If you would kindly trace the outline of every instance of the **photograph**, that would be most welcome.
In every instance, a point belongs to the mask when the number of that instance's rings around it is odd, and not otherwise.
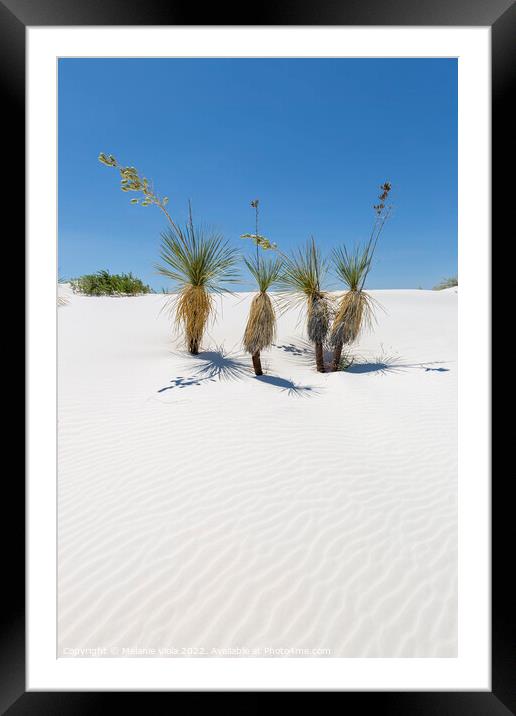
[[[516,1],[398,1],[284,6],[229,14],[217,6],[199,20],[189,8],[161,2],[0,0],[0,90],[5,106],[5,210],[21,219],[11,241],[25,266],[24,320],[25,332],[25,479],[9,478],[5,483],[6,586],[0,653],[0,714],[98,714],[127,694],[130,707],[159,695],[169,709],[181,692],[337,692],[352,711],[372,709],[387,716],[506,716],[514,710],[513,607],[507,572],[514,529],[509,481],[498,478],[492,460],[499,434],[492,429],[492,304],[504,282],[494,292],[493,247],[507,220],[513,189],[503,171],[510,162],[515,55]]]
[[[61,659],[336,659],[458,658],[458,349],[458,57],[64,57],[57,59],[57,552],[56,656]]]

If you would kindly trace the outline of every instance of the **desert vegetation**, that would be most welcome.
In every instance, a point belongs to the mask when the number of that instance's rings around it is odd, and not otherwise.
[[[255,253],[242,256],[243,263],[256,283],[258,292],[253,296],[243,338],[243,348],[251,355],[255,374],[262,375],[261,352],[273,344],[277,321],[276,308],[269,289],[278,286],[285,307],[302,306],[305,310],[308,339],[313,343],[317,370],[325,373],[325,345],[333,351],[331,370],[336,371],[349,364],[342,354],[344,346],[349,346],[358,339],[363,328],[372,326],[375,302],[364,289],[380,235],[391,212],[391,206],[387,202],[392,186],[386,181],[380,188],[378,203],[374,205],[375,218],[368,242],[350,249],[343,246],[334,249],[331,255],[331,265],[336,276],[346,289],[344,293],[336,303],[326,285],[329,263],[311,237],[304,247],[287,255],[266,237],[259,233],[259,198],[250,203],[255,212],[255,231],[241,235],[241,239],[248,239],[255,245]],[[121,190],[125,193],[133,192],[138,195],[130,199],[131,204],[144,207],[156,206],[167,219],[168,227],[161,235],[160,262],[154,265],[159,274],[171,280],[172,287],[163,291],[170,295],[166,306],[175,326],[182,330],[188,351],[198,355],[209,320],[215,317],[215,295],[230,291],[230,284],[238,282],[239,254],[222,235],[194,224],[190,203],[189,220],[182,227],[173,219],[168,209],[169,197],[158,194],[152,182],[134,167],[121,165],[113,155],[101,153],[98,158],[103,165],[118,170]],[[75,279],[72,285],[74,290],[93,295],[129,295],[149,292],[150,288],[130,274],[110,276],[107,271]],[[456,279],[445,279],[436,289],[456,285]],[[266,257],[262,254],[269,251],[275,255]]]
[[[317,372],[344,370],[351,364],[350,354],[343,351],[358,340],[363,330],[373,326],[378,304],[365,289],[379,240],[393,207],[388,203],[392,185],[387,181],[381,185],[377,203],[373,205],[374,221],[368,239],[349,248],[345,245],[334,247],[329,257],[323,255],[313,236],[301,247],[287,255],[259,231],[259,199],[251,200],[251,206],[254,210],[254,232],[240,235],[254,245],[254,251],[241,254],[221,234],[194,223],[190,202],[188,220],[182,225],[172,218],[168,208],[169,198],[157,193],[152,181],[143,176],[135,167],[121,165],[113,155],[102,153],[98,157],[101,163],[119,172],[120,188],[124,193],[132,192],[138,195],[129,200],[132,205],[159,207],[169,225],[161,234],[160,261],[154,265],[158,273],[171,281],[171,286],[161,290],[168,297],[165,306],[175,326],[183,333],[187,349],[191,354],[198,355],[209,321],[216,317],[216,295],[231,292],[231,285],[239,281],[238,264],[242,262],[255,283],[257,291],[252,298],[242,340],[243,349],[251,356],[255,376],[263,375],[261,352],[273,345],[276,335],[278,308],[301,307],[304,312],[307,336],[313,346]],[[72,290],[87,295],[137,295],[151,292],[150,288],[131,274],[111,274],[106,270],[71,280]],[[338,298],[330,293],[328,278],[330,268],[344,290]],[[442,280],[433,290],[440,290],[458,285],[457,276]],[[325,352],[332,352],[329,366],[325,362]]]
[[[227,284],[235,283],[238,278],[237,266],[238,254],[221,235],[206,230],[195,225],[190,211],[189,220],[184,228],[173,224],[167,231],[163,232],[160,254],[162,263],[156,265],[157,272],[173,281],[173,291],[166,304],[176,326],[183,329],[187,349],[192,354],[198,354],[202,339],[209,320],[215,316],[215,295],[228,291]]]
[[[379,238],[391,211],[391,207],[386,204],[392,185],[386,181],[380,188],[381,193],[378,198],[378,204],[374,205],[375,218],[368,242],[363,246],[357,245],[353,250],[349,250],[344,246],[333,250],[332,261],[335,272],[340,281],[344,284],[346,291],[341,298],[333,320],[330,335],[330,343],[333,349],[332,372],[340,369],[343,346],[351,344],[357,340],[363,327],[371,327],[374,316],[374,300],[364,289],[366,279],[371,269],[373,258]]]
[[[151,292],[150,287],[142,282],[141,280],[130,273],[112,274],[106,270],[101,270],[92,274],[88,274],[70,280],[70,284],[73,292],[89,296],[133,296],[147,294]]]
[[[169,197],[158,195],[150,180],[141,176],[137,168],[121,166],[114,156],[101,153],[98,158],[100,162],[119,171],[122,192],[135,192],[141,196],[130,199],[132,205],[157,206],[165,216],[170,227],[161,234],[160,263],[155,266],[159,274],[170,279],[173,283],[170,297],[167,303],[167,309],[175,325],[183,330],[188,352],[198,355],[201,342],[209,320],[215,316],[215,295],[227,291],[227,284],[237,281],[238,273],[236,269],[238,254],[221,235],[194,224],[191,207],[189,202],[189,219],[184,227],[179,226],[172,218],[167,208]]]
[[[244,257],[244,262],[249,272],[256,282],[258,291],[251,301],[249,314],[244,334],[243,343],[245,351],[251,354],[254,372],[258,376],[262,375],[261,352],[272,345],[276,332],[276,311],[268,291],[272,287],[277,283],[281,273],[283,263],[281,257],[265,258],[260,255],[261,251],[275,250],[277,246],[258,233],[258,222],[259,200],[255,199],[251,203],[251,207],[255,209],[255,234],[243,234],[240,238],[249,239],[255,244],[256,252],[252,257]]]
[[[369,260],[367,249],[358,246],[350,252],[344,246],[333,250],[332,259],[335,272],[347,289],[338,304],[333,320],[330,333],[329,341],[333,351],[331,370],[336,371],[340,369],[343,347],[356,341],[364,325],[371,326],[373,317],[373,298],[361,288],[369,266]]]
[[[324,345],[328,332],[332,310],[330,294],[324,289],[324,281],[327,271],[327,263],[317,246],[313,236],[304,247],[284,258],[284,265],[280,279],[280,283],[286,295],[287,306],[303,306],[306,313],[306,327],[309,340],[314,344],[317,372],[325,372],[324,355]]]
[[[433,287],[433,290],[441,290],[458,286],[458,280],[457,275],[453,277],[443,278],[438,284]]]

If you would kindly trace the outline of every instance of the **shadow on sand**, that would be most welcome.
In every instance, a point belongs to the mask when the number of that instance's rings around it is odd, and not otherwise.
[[[188,356],[188,370],[193,372],[188,376],[180,375],[171,380],[169,385],[161,388],[156,392],[161,393],[173,389],[182,389],[201,385],[208,382],[240,380],[253,377],[260,382],[275,387],[291,396],[302,397],[311,397],[320,393],[321,389],[314,386],[297,384],[293,380],[271,375],[254,376],[247,355],[227,353],[222,346],[215,350],[205,351],[195,356]],[[446,361],[437,361],[422,363],[406,363],[399,356],[382,354],[371,360],[364,360],[357,356],[344,372],[352,374],[378,374],[399,373],[414,369],[440,373],[449,372],[449,368],[441,367]],[[308,344],[297,345],[292,343],[274,346],[306,361],[312,361],[312,347]],[[186,354],[180,354],[183,359]]]
[[[315,350],[314,345],[307,340],[300,340],[295,343],[273,344],[273,347],[286,353],[294,357],[297,363],[302,363],[306,366],[315,367]],[[326,364],[330,364],[333,356],[332,351],[328,348],[324,348],[324,360]]]
[[[171,385],[166,386],[156,391],[160,393],[175,388],[184,388],[201,385],[206,382],[225,381],[237,380],[252,375],[250,367],[240,355],[227,353],[222,347],[215,350],[205,351],[193,356],[188,356],[189,361],[188,369],[193,370],[193,374],[188,377],[178,376],[170,381]],[[186,358],[186,354],[180,353],[181,358]]]
[[[274,386],[280,389],[280,392],[286,392],[288,395],[298,397],[310,397],[319,394],[320,390],[313,386],[296,384],[294,381],[276,376],[268,375],[264,375],[260,376],[255,376],[255,379],[260,382]]]
[[[241,355],[226,353],[222,347],[215,350],[202,352],[195,356],[194,371],[195,377],[199,380],[217,380],[228,381],[240,379],[251,375],[252,373],[249,363]]]
[[[447,363],[443,361],[437,361],[418,363],[407,363],[398,355],[390,355],[382,352],[371,360],[359,355],[347,355],[352,362],[343,372],[354,374],[375,374],[400,373],[412,369],[421,369],[427,372],[449,372],[450,368],[440,367],[428,367]],[[314,349],[309,341],[303,340],[279,345],[275,343],[274,347],[291,355],[308,365],[315,365]],[[331,350],[327,348],[324,352],[324,358],[326,366],[330,366],[333,356]]]
[[[411,369],[422,369],[426,372],[449,372],[450,369],[441,367],[435,368],[427,366],[443,363],[445,361],[436,361],[429,363],[406,363],[398,356],[381,356],[371,361],[364,361],[362,362],[354,360],[346,370],[347,373],[357,374],[374,373],[384,374],[405,372]]]
[[[188,368],[189,376],[179,375],[170,381],[170,385],[161,388],[156,392],[161,393],[173,389],[181,389],[202,385],[208,382],[241,380],[252,377],[261,382],[275,387],[291,396],[304,397],[315,395],[320,392],[317,388],[307,385],[298,385],[293,380],[270,375],[254,376],[248,357],[241,354],[232,354],[225,351],[223,347],[219,347],[215,350],[205,351],[195,356],[187,355],[183,353],[175,354],[188,361]]]

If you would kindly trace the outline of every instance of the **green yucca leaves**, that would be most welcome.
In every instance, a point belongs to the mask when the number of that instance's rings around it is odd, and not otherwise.
[[[237,282],[238,278],[236,267],[238,259],[237,251],[233,248],[218,234],[207,233],[195,227],[190,212],[190,220],[184,229],[175,225],[168,231],[162,234],[161,254],[162,264],[156,265],[158,272],[174,282],[174,293],[166,304],[177,325],[182,326],[189,353],[198,354],[208,321],[215,311],[215,304],[213,294],[228,291],[224,284]]]
[[[238,280],[238,272],[236,268],[238,257],[237,251],[219,234],[208,234],[202,229],[195,227],[191,221],[185,228],[177,226],[163,233],[160,254],[163,264],[157,264],[156,268],[160,274],[172,280],[178,289],[188,285],[199,287],[204,287],[207,291],[218,293],[225,291],[223,284],[234,283]]]
[[[295,298],[301,299],[322,294],[322,282],[327,272],[327,264],[316,245],[312,236],[304,248],[298,250],[290,256],[284,256],[284,267],[280,280],[280,284],[284,290],[291,292]]]
[[[370,254],[369,246],[356,246],[352,251],[348,251],[346,247],[340,247],[333,250],[332,255],[332,261],[336,274],[349,290],[360,290],[370,269],[372,256]]]
[[[250,258],[244,257],[244,263],[256,282],[260,292],[265,292],[278,282],[281,274],[283,263],[282,258],[277,258],[266,260],[254,257]]]

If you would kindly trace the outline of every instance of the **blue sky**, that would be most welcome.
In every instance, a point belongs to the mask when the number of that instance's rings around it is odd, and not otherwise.
[[[122,164],[134,166],[153,181],[157,192],[170,198],[169,210],[176,220],[183,221],[191,198],[195,220],[216,229],[244,251],[253,248],[238,236],[254,230],[254,213],[249,201],[260,198],[260,231],[287,252],[313,234],[324,251],[343,243],[349,246],[369,238],[378,186],[388,179],[392,184],[393,214],[382,235],[368,282],[368,288],[430,288],[442,278],[457,273],[457,65],[455,59],[64,59],[59,61],[59,276],[68,278],[106,268],[113,272],[131,271],[158,290],[167,283],[153,268],[159,252],[160,233],[167,224],[158,208],[129,205],[132,195],[120,192],[118,172],[97,162],[99,152],[112,153]]]

